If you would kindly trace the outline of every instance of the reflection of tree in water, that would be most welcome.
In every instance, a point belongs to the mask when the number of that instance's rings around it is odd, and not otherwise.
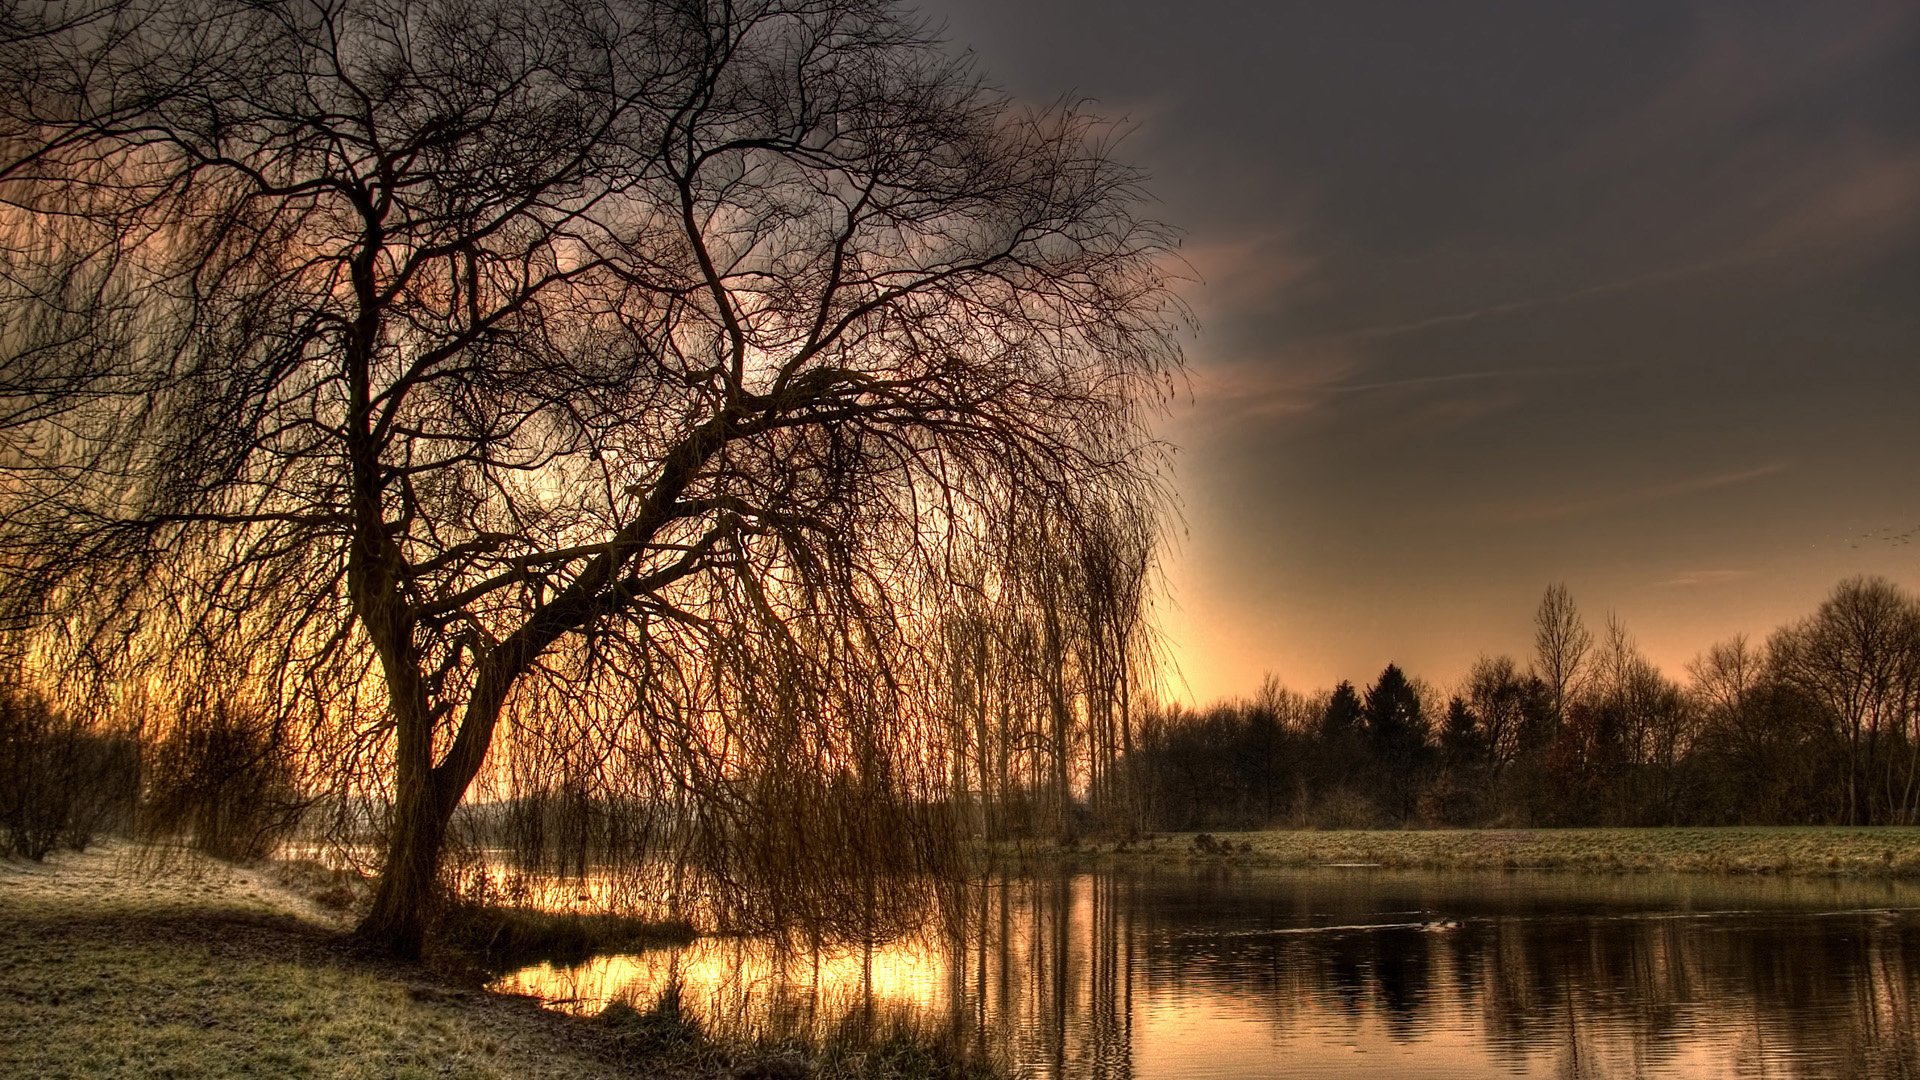
[[[1364,1008],[1367,988],[1364,939],[1347,936],[1336,939],[1325,960],[1325,983],[1341,1010],[1351,1016],[1358,1016]]]
[[[1066,1064],[1066,1075],[1088,1075],[1086,1065],[1130,1060],[1110,1043],[1128,1041],[1112,1018],[1127,1015],[1115,988],[1160,1001],[1226,997],[1259,1010],[1279,1033],[1376,1022],[1395,1043],[1415,1042],[1440,1028],[1478,1030],[1490,1071],[1587,1077],[1685,1074],[1705,1046],[1743,1074],[1900,1078],[1920,1076],[1913,998],[1920,985],[1920,934],[1905,916],[1748,914],[1702,920],[1691,913],[1485,917],[1457,925],[1435,918],[1409,925],[1299,933],[1299,928],[1351,925],[1362,915],[1321,898],[1243,896],[1223,881],[1100,884],[1099,903],[1133,903],[1120,917],[1095,920],[1089,951],[1136,965],[1087,984],[1088,973],[1068,967],[1074,1001],[1091,992],[1092,1008],[1079,1024],[1057,1020],[1046,1031],[1050,1052],[1042,1060]],[[1386,912],[1404,901],[1373,896],[1365,906]],[[1033,913],[1057,928],[1070,912]],[[1033,893],[1069,904],[1075,890]],[[1109,945],[1110,933],[1128,934],[1123,948]]]
[[[1430,943],[1434,935],[1417,929],[1397,928],[1373,934],[1379,945],[1374,970],[1380,1005],[1387,1019],[1389,1029],[1396,1037],[1405,1038],[1415,1034],[1419,1015],[1430,1002],[1431,965],[1430,958]]]
[[[1246,1055],[1277,1067],[1331,1045],[1364,1044],[1377,1053],[1442,1057],[1462,1074],[1592,1077],[1714,1075],[1920,1079],[1913,996],[1920,990],[1920,926],[1911,915],[1748,913],[1700,918],[1688,912],[1552,914],[1552,904],[1513,901],[1455,919],[1433,916],[1434,897],[1383,890],[1322,889],[1186,877],[1083,875],[995,881],[969,894],[965,930],[883,947],[863,963],[852,991],[870,1013],[910,1005],[968,1044],[1043,1077],[1125,1078],[1181,1055]],[[822,989],[831,980],[794,958],[785,977],[811,986],[805,999],[748,988],[795,1022],[842,1014],[858,1002]],[[1221,1015],[1235,1023],[1191,1034]]]

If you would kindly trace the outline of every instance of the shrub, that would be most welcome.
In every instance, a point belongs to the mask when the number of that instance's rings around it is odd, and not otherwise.
[[[215,701],[182,717],[151,752],[148,782],[141,807],[141,830],[151,838],[184,837],[195,850],[229,861],[250,861],[265,857],[295,828],[309,801],[299,792],[293,748],[289,746],[280,725],[263,712]]]
[[[126,825],[138,782],[139,758],[136,744],[129,738],[99,732],[83,718],[57,710],[39,694],[16,687],[0,687],[0,852],[39,861],[61,846],[82,850],[102,832]]]

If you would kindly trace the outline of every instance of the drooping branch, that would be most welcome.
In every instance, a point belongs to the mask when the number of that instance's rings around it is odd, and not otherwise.
[[[4,342],[1,565],[13,622],[41,633],[41,655],[115,684],[156,670],[166,642],[209,641],[208,656],[272,658],[270,706],[317,756],[311,775],[342,806],[382,806],[387,851],[376,932],[410,948],[452,815],[475,785],[507,803],[550,790],[665,815],[659,831],[729,888],[839,872],[811,855],[791,864],[749,825],[787,811],[877,849],[937,854],[950,732],[943,633],[960,612],[1038,631],[1056,666],[1054,751],[1103,754],[1097,769],[1061,766],[1059,788],[1111,769],[1127,682],[1142,672],[1147,580],[1166,500],[1148,418],[1178,367],[1182,312],[1165,287],[1170,235],[1136,213],[1139,176],[1114,158],[1106,127],[1070,107],[1029,114],[988,91],[913,20],[882,0],[757,0],[729,5],[421,0],[101,0],[5,46],[22,92],[0,106]],[[853,824],[861,806],[915,816],[907,834]]]

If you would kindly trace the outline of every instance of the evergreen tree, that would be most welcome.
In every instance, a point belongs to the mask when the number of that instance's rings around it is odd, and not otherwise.
[[[1418,696],[1411,683],[1396,665],[1389,664],[1365,695],[1363,711],[1368,743],[1376,755],[1386,759],[1397,759],[1415,756],[1426,747],[1428,723],[1422,712]]]
[[[1466,701],[1456,694],[1449,700],[1447,712],[1440,735],[1440,745],[1445,764],[1450,768],[1464,768],[1480,764],[1485,756],[1485,747],[1481,732],[1479,719]]]
[[[1396,665],[1389,664],[1366,693],[1363,708],[1367,744],[1382,781],[1381,800],[1383,807],[1403,821],[1411,817],[1418,803],[1419,791],[1418,777],[1428,752],[1429,724],[1423,715],[1418,695],[1411,683]]]
[[[1364,773],[1365,749],[1363,744],[1364,712],[1359,694],[1350,682],[1343,680],[1331,694],[1321,718],[1317,763],[1314,773],[1319,797],[1324,799],[1334,792],[1351,786]]]
[[[1351,682],[1343,680],[1335,689],[1329,699],[1321,724],[1321,735],[1324,740],[1332,741],[1347,736],[1360,730],[1364,721],[1364,711],[1359,695]]]

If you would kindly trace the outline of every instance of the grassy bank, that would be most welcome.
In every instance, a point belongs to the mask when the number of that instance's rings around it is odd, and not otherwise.
[[[1134,861],[1218,861],[1296,867],[1336,864],[1368,864],[1394,868],[1443,869],[1559,869],[1598,872],[1659,872],[1920,878],[1920,828],[1777,827],[1708,828],[1371,831],[1269,831],[1160,834],[1140,842],[1086,844],[1043,854],[1047,857]]]
[[[458,907],[443,921],[442,940],[468,953],[487,971],[505,971],[540,962],[564,965],[582,962],[596,955],[684,945],[697,936],[689,923],[678,921],[665,923],[614,914],[558,913],[519,907]]]
[[[0,1078],[240,1077],[439,1078],[560,1078],[781,1076],[882,1077],[980,1076],[982,1071],[930,1044],[802,1047],[728,1046],[668,1013],[614,1010],[599,1018],[571,1017],[543,1009],[533,1000],[487,993],[467,963],[405,964],[359,952],[342,936],[342,914],[280,885],[285,876],[184,857],[158,870],[140,865],[132,848],[57,855],[44,864],[0,862],[0,1047]]]
[[[530,1001],[485,994],[456,975],[359,954],[347,945],[327,911],[275,886],[268,876],[211,862],[181,860],[154,873],[135,865],[130,848],[54,857],[46,865],[0,865],[0,1044],[10,1048],[0,1069],[8,1077],[322,1077],[609,1078],[629,1075],[616,1044],[591,1024],[552,1015]]]

